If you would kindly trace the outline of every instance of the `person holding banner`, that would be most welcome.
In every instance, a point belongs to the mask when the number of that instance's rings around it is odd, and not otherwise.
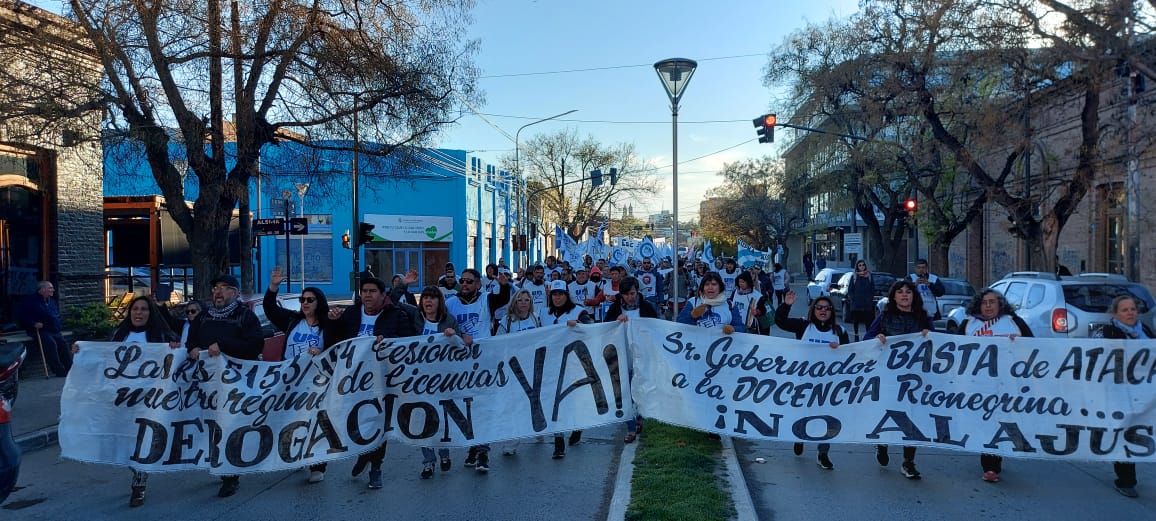
[[[1003,295],[992,289],[985,289],[973,297],[966,308],[967,316],[961,323],[958,330],[967,336],[998,336],[1007,337],[1013,340],[1018,336],[1033,337],[1029,327],[1014,311]],[[991,454],[981,454],[980,459],[983,480],[987,482],[999,482],[1002,470],[1002,457]]]
[[[539,328],[541,324],[538,312],[534,307],[533,297],[528,290],[518,290],[505,308],[503,319],[499,320],[496,335],[504,335]],[[519,445],[518,440],[505,443],[503,449],[503,454],[509,456],[515,455]]]
[[[933,330],[932,320],[925,309],[916,282],[906,279],[895,281],[889,290],[888,301],[882,313],[874,320],[865,333],[865,338],[875,336],[881,344],[886,344],[888,336],[919,333],[925,336]],[[904,476],[912,480],[922,479],[916,467],[914,460],[916,453],[916,446],[904,446],[901,470]],[[877,445],[876,460],[882,466],[887,466],[889,462],[888,445]]]
[[[1097,338],[1129,340],[1140,339],[1156,339],[1156,334],[1148,325],[1141,322],[1136,298],[1129,295],[1122,295],[1114,298],[1109,307],[1108,311],[1112,318],[1111,322],[1103,326],[1092,335]],[[1135,488],[1137,481],[1135,464],[1128,462],[1115,462],[1114,467],[1116,478],[1114,485],[1116,490],[1125,497],[1138,498],[1138,493]]]
[[[197,359],[203,349],[211,357],[223,354],[243,360],[258,360],[263,348],[264,341],[258,317],[248,306],[242,304],[238,297],[240,293],[238,280],[233,275],[225,274],[211,280],[211,300],[205,309],[191,325],[186,347],[189,358]],[[235,475],[222,476],[218,497],[229,497],[235,494],[239,486],[239,477]]]
[[[836,323],[833,304],[829,297],[821,296],[813,300],[809,307],[806,319],[790,318],[789,314],[796,301],[796,293],[789,289],[784,296],[783,302],[777,307],[774,321],[776,325],[785,331],[794,333],[797,339],[808,343],[825,344],[832,349],[836,349],[841,345],[849,343],[848,334]],[[833,465],[829,458],[830,443],[819,443],[818,448],[817,464],[821,468],[827,470],[833,469]],[[796,456],[801,456],[804,449],[803,443],[795,443],[792,450]]]
[[[724,291],[725,287],[721,276],[716,271],[705,274],[696,295],[689,299],[676,320],[680,323],[721,330],[725,334],[730,334],[736,332],[746,332],[742,315],[738,314],[727,300]]]
[[[445,296],[437,286],[428,286],[423,289],[418,298],[419,306],[411,309],[406,305],[402,306],[411,317],[414,329],[424,336],[442,334],[448,338],[458,334],[467,345],[472,343],[472,339],[467,335],[459,335],[458,328],[458,324],[454,316],[449,313],[445,304]],[[422,446],[421,450],[423,457],[423,467],[419,477],[423,479],[431,479],[434,474],[435,463],[439,463],[442,473],[451,470],[452,462],[449,456],[449,450],[445,448],[438,449],[436,459],[434,449]]]
[[[413,336],[417,334],[410,317],[403,309],[393,304],[387,295],[385,282],[378,278],[369,277],[361,279],[359,290],[360,305],[351,306],[342,310],[332,309],[329,318],[335,320],[333,344],[352,338],[359,337],[394,338]],[[386,443],[384,440],[381,445],[372,451],[359,455],[352,470],[352,476],[357,477],[369,466],[369,479],[368,488],[375,490],[383,488],[381,469],[386,451]]]
[[[329,308],[326,296],[321,290],[315,287],[306,287],[298,298],[300,311],[285,310],[277,298],[279,287],[284,278],[282,268],[278,266],[273,269],[270,275],[270,282],[263,299],[263,308],[270,322],[278,329],[285,332],[285,343],[281,355],[282,359],[296,358],[303,355],[315,356],[332,344],[326,342],[327,337],[334,337],[332,332],[326,333],[332,326],[328,316]],[[320,483],[324,479],[327,463],[319,463],[309,466],[310,475],[307,481],[312,484]]]
[[[588,324],[592,322],[590,315],[586,312],[585,308],[577,305],[571,300],[569,291],[565,282],[561,281],[553,281],[550,286],[549,299],[549,304],[540,317],[541,325],[546,326],[564,324],[568,327],[575,327],[578,323]],[[553,459],[562,459],[565,455],[565,445],[562,434],[554,436],[554,448]],[[580,442],[582,430],[571,431],[569,438],[569,445],[575,445]]]
[[[151,296],[138,296],[131,301],[127,316],[112,333],[110,342],[123,342],[127,344],[167,343],[170,349],[180,348],[182,344],[177,336],[169,327],[160,309]],[[149,473],[132,468],[131,492],[129,502],[130,507],[143,506]],[[79,350],[79,344],[73,343],[70,350],[75,355]]]
[[[759,334],[764,334],[760,327],[759,319],[764,313],[766,299],[763,294],[754,288],[754,278],[750,272],[745,272],[736,277],[736,287],[729,299],[736,313],[742,317],[748,332]]]
[[[603,322],[619,321],[624,323],[633,318],[659,318],[657,309],[647,301],[640,298],[638,291],[638,280],[632,277],[628,277],[620,283],[619,298],[610,307]],[[631,444],[642,431],[642,418],[639,414],[627,421],[627,433],[624,438],[624,443]],[[632,378],[634,369],[630,367],[627,372]]]

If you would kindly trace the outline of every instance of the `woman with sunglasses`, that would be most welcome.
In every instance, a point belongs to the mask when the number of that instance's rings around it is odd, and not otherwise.
[[[127,317],[119,324],[112,334],[110,340],[127,344],[167,343],[170,349],[176,349],[183,345],[169,327],[164,313],[154,301],[152,296],[138,296],[131,301]],[[131,493],[129,503],[129,507],[138,507],[144,504],[146,486],[149,475],[145,472],[132,469]],[[79,345],[74,343],[71,348],[73,355],[79,351]]]
[[[788,290],[784,296],[783,301],[776,309],[775,324],[785,331],[794,333],[797,339],[812,344],[824,344],[833,349],[850,342],[846,331],[836,323],[833,304],[829,297],[821,296],[811,302],[806,319],[788,317],[797,298],[794,290]],[[833,465],[829,458],[830,443],[819,443],[817,463],[820,468],[827,470],[833,469]],[[794,455],[801,456],[804,449],[803,443],[795,443],[793,447]]]
[[[919,333],[925,336],[933,330],[932,320],[923,306],[923,301],[916,283],[908,278],[894,282],[889,291],[887,305],[867,329],[864,338],[874,337],[884,346],[887,342],[889,336]],[[904,446],[901,473],[910,480],[921,480],[921,475],[916,468],[914,460],[916,453],[916,446]],[[876,459],[880,466],[887,466],[889,462],[888,445],[877,445]]]
[[[186,317],[182,324],[179,342],[181,347],[185,347],[187,342],[190,327],[193,322],[200,314],[203,310],[203,307],[200,301],[194,300],[190,300],[185,306],[184,312]]]
[[[287,359],[305,355],[315,356],[333,343],[326,340],[337,337],[330,331],[329,306],[324,293],[316,287],[306,287],[298,298],[300,305],[300,311],[286,310],[277,299],[278,287],[285,278],[280,267],[275,267],[270,276],[270,283],[264,296],[263,303],[264,310],[269,320],[276,328],[285,332],[285,343],[282,358]],[[327,465],[324,462],[310,466],[309,483],[318,483],[323,480]]]

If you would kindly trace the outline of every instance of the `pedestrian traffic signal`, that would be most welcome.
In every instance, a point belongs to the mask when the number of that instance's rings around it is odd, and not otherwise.
[[[912,198],[906,200],[904,204],[904,208],[909,216],[913,217],[916,212],[917,208],[917,203],[916,199]]]
[[[610,184],[612,185],[616,185],[617,181],[618,173],[616,168],[610,168],[609,171]]]
[[[754,119],[753,123],[757,130],[758,140],[759,143],[773,143],[774,139],[774,127],[777,122],[777,118],[775,114],[767,114]]]
[[[342,241],[342,247],[346,249],[351,249],[351,239],[350,234],[348,228],[341,237]]]
[[[592,187],[597,187],[602,185],[602,173],[600,169],[596,169],[590,172],[590,179]]]
[[[368,243],[373,242],[374,238],[372,231],[375,227],[375,225],[364,222],[359,222],[359,233],[355,247],[359,247]]]

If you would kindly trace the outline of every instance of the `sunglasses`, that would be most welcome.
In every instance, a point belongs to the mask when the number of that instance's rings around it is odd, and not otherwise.
[[[189,315],[195,315],[199,313],[199,310],[193,309],[189,309],[191,310],[186,310],[186,314]]]
[[[829,311],[833,310],[833,306],[827,305],[817,305],[813,308],[817,311]]]
[[[316,298],[307,296],[302,296],[297,299],[301,303],[314,303],[316,300]]]
[[[472,279],[460,278],[462,279],[458,279],[460,283],[464,283],[471,284],[477,282],[477,280],[476,279]]]

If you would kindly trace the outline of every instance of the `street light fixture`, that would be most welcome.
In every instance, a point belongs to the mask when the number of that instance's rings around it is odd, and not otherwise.
[[[295,188],[300,200],[299,211],[299,217],[305,218],[304,209],[304,198],[309,187],[309,183],[295,183]],[[305,278],[305,254],[304,243],[305,237],[303,233],[300,237],[301,262],[300,269],[302,281],[300,287],[304,290]]]
[[[524,178],[520,166],[520,132],[527,127],[574,113],[578,109],[573,109],[568,111],[528,123],[518,128],[515,135],[515,164],[516,176],[523,182],[523,195],[525,196]],[[528,212],[528,207],[529,203],[528,198],[523,197],[523,215],[525,218],[522,223],[523,234],[527,236],[526,247],[526,264],[529,265],[529,247],[530,241],[529,237]]]
[[[674,257],[674,274],[675,280],[672,286],[672,299],[675,316],[679,313],[678,300],[679,273],[678,268],[678,173],[678,144],[677,121],[680,100],[685,89],[697,67],[697,63],[693,60],[682,58],[671,58],[654,63],[655,69],[668,95],[671,104],[673,153],[672,155],[673,191],[673,208],[672,245]]]

